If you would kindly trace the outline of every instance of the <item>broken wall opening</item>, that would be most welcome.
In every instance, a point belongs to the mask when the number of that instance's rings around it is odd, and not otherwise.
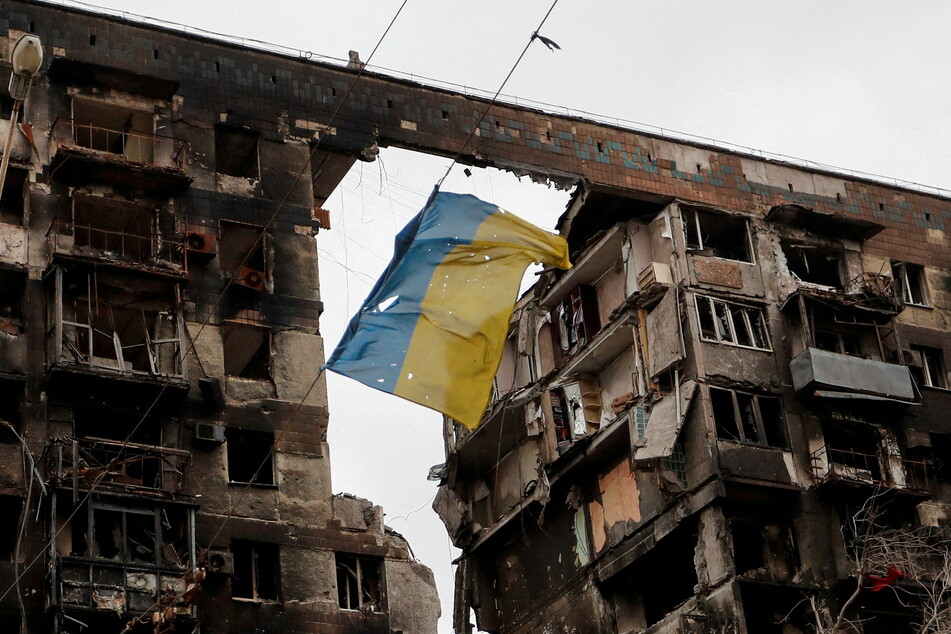
[[[9,165],[3,190],[0,194],[0,223],[5,223],[19,225],[23,223],[29,180],[29,170]]]
[[[786,259],[788,270],[800,281],[832,288],[841,288],[843,284],[843,254],[841,249],[837,249],[783,239],[780,244]]]
[[[218,173],[231,176],[255,179],[259,178],[259,161],[258,144],[260,135],[256,132],[248,129],[228,126],[216,125],[215,130],[215,169]]]
[[[233,428],[228,428],[225,433],[228,462],[228,476],[230,482],[260,485],[274,485],[274,463],[273,459],[274,433],[270,432]]]
[[[228,321],[222,324],[222,336],[225,371],[227,375],[241,378],[257,380],[270,380],[271,334],[270,330],[263,327],[238,323]]]

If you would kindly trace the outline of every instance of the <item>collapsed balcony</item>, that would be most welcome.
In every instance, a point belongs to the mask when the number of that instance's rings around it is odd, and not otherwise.
[[[183,450],[115,440],[91,438],[65,438],[53,440],[47,454],[49,472],[55,485],[76,491],[94,486],[100,489],[117,489],[130,492],[172,495],[182,492],[186,486],[188,470],[191,462],[191,453]]]
[[[184,237],[176,234],[165,236],[158,231],[155,211],[148,207],[120,203],[101,198],[77,197],[74,201],[72,220],[54,220],[47,232],[49,263],[57,259],[73,259],[90,260],[119,267],[183,277],[187,275]]]
[[[160,195],[177,195],[190,185],[192,179],[185,174],[187,144],[184,140],[154,133],[154,115],[105,106],[78,100],[74,104],[74,118],[60,118],[55,121],[50,134],[53,172],[74,186],[94,181],[110,182]]]
[[[878,452],[868,453],[847,448],[838,448],[825,445],[811,454],[811,462],[813,474],[820,485],[829,484],[868,486],[877,488],[900,489],[923,492],[928,490],[928,466],[925,461],[900,458],[884,458],[888,462],[898,462],[898,469],[883,469],[883,457]]]
[[[49,359],[51,368],[85,371],[103,371],[131,378],[147,379],[165,377],[171,387],[187,387],[184,374],[184,331],[178,286],[159,281],[72,270],[57,266],[53,271],[48,325]]]

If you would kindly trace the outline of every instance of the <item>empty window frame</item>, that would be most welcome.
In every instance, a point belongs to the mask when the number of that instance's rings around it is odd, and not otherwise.
[[[336,553],[336,570],[339,607],[344,610],[358,610],[375,612],[382,611],[382,585],[381,560],[346,554]]]
[[[718,439],[773,447],[784,448],[788,447],[780,397],[753,394],[732,390],[710,387],[710,397]]]
[[[12,379],[0,379],[0,421],[4,421],[10,423],[15,429],[19,429],[21,414],[21,403],[24,393],[25,382]],[[0,439],[15,441],[15,437],[6,430],[0,427]]]
[[[0,331],[9,334],[16,334],[22,324],[22,309],[27,279],[27,273],[23,271],[4,270],[0,268]]]
[[[259,137],[258,133],[247,129],[223,126],[215,126],[215,151],[216,171],[221,174],[232,176],[254,179],[259,178],[259,166],[258,147]]]
[[[227,375],[246,379],[267,380],[271,379],[270,368],[271,349],[270,348],[271,334],[269,329],[258,326],[235,323],[229,321],[222,324],[223,351],[225,371]]]
[[[23,221],[25,205],[25,198],[27,194],[28,170],[10,166],[8,170],[4,186],[0,196],[0,223],[4,223],[20,225]]]
[[[232,597],[260,601],[278,601],[280,596],[279,549],[277,544],[234,540],[230,548],[234,562],[234,574],[231,581]]]
[[[274,473],[273,456],[274,434],[270,432],[230,428],[226,432],[229,482],[269,486],[274,485]]]
[[[923,266],[904,262],[892,264],[892,275],[899,287],[902,299],[907,304],[923,306],[930,306],[930,300]]]
[[[842,255],[841,251],[815,245],[798,243],[782,239],[781,246],[785,256],[788,270],[800,281],[827,287],[838,288],[842,287]]]
[[[942,351],[941,349],[916,345],[911,345],[912,358],[911,371],[919,386],[946,389],[948,385]]]
[[[857,334],[832,331],[816,328],[814,332],[814,339],[815,347],[819,349],[846,355],[857,356],[862,356],[861,339]]]
[[[762,309],[728,302],[696,294],[696,301],[702,340],[762,350],[770,350]]]
[[[750,263],[754,263],[752,244],[747,220],[740,217],[719,213],[712,213],[686,208],[683,211],[683,220],[687,249],[699,254]]]
[[[220,266],[222,273],[230,277],[235,275],[235,282],[240,285],[255,288],[254,280],[249,278],[266,279],[266,245],[267,235],[261,227],[229,222],[221,222],[221,238],[218,246]]]

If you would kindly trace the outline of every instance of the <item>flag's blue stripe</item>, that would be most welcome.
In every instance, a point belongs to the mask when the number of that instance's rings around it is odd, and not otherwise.
[[[427,293],[436,269],[455,247],[472,242],[481,224],[499,209],[472,196],[440,192],[397,236],[393,259],[357,314],[353,318],[325,367],[391,394],[396,386],[414,330],[421,314],[420,306]],[[398,300],[381,311],[379,307],[397,296]]]

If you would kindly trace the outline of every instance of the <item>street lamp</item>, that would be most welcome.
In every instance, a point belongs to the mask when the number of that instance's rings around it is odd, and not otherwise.
[[[23,34],[14,45],[11,58],[12,70],[9,86],[9,92],[14,101],[0,169],[0,196],[2,194],[8,167],[16,123],[22,105],[29,93],[32,80],[39,70],[43,60],[43,50],[40,38],[32,34]]]

